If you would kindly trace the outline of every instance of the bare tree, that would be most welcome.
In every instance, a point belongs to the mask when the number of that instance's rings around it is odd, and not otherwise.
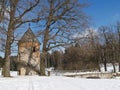
[[[99,43],[99,34],[97,33],[97,31],[95,31],[94,29],[88,29],[88,35],[87,35],[87,38],[90,45],[89,45],[89,48],[91,48],[93,54],[93,57],[94,57],[95,61],[97,64],[99,69],[99,71],[102,71],[100,70],[100,43]],[[91,47],[90,47],[91,46]]]
[[[100,28],[100,29],[102,33],[101,37],[102,35],[103,37],[102,42],[102,46],[101,50],[102,48],[101,56],[105,69],[106,72],[107,70],[107,63],[112,63],[113,67],[113,71],[116,72],[115,66],[115,62],[116,63],[118,59],[119,62],[118,58],[119,58],[118,52],[119,48],[118,50],[118,44],[119,46],[117,36],[118,36],[115,30],[117,29],[115,29],[116,27],[114,29],[114,26],[104,26]],[[118,30],[118,27],[117,28]]]
[[[120,22],[117,22],[117,25],[115,26],[117,30],[118,36],[118,51],[117,49],[118,53],[117,52],[118,57],[117,55],[118,58],[119,70],[120,73]]]
[[[107,33],[106,33],[108,29],[108,27],[104,26],[103,26],[99,28],[99,30],[101,34],[101,36],[103,36],[102,40],[104,44],[101,49],[102,49],[101,54],[101,58],[104,65],[105,72],[106,70],[107,72],[107,68],[108,54],[108,48],[107,48],[109,44],[107,36]]]
[[[39,4],[39,0],[31,0],[33,1],[28,0],[24,1],[25,0],[2,0],[5,1],[5,5],[3,6],[5,6],[4,10],[6,14],[4,14],[6,18],[5,20],[4,18],[4,22],[0,25],[1,27],[5,26],[6,35],[5,48],[5,62],[3,70],[4,70],[4,74],[3,72],[4,77],[9,77],[10,75],[10,62],[11,48],[12,43],[13,45],[14,39],[14,34],[15,30],[16,30],[26,23],[29,22],[36,22],[40,20],[40,19],[37,15],[37,13],[34,13],[35,9],[33,8],[36,8]],[[30,16],[31,16],[30,18],[26,18]],[[35,11],[38,12],[38,10]]]
[[[45,61],[45,58],[47,54],[47,51],[51,50],[51,49],[59,47],[64,45],[70,43],[70,40],[72,40],[72,36],[77,33],[78,33],[85,27],[87,27],[88,23],[88,16],[81,10],[87,5],[83,3],[82,2],[81,4],[79,0],[49,0],[45,0],[42,2],[47,3],[42,6],[42,8],[44,17],[46,17],[46,20],[44,20],[44,23],[42,23],[43,30],[41,30],[38,32],[40,35],[40,37],[42,32],[42,40],[43,44],[42,53],[41,65],[40,72],[41,70],[41,75],[45,75],[45,69],[44,65]],[[40,25],[41,27],[41,22]]]

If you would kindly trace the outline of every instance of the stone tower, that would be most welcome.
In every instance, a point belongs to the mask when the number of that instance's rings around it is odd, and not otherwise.
[[[20,40],[19,39],[18,46],[18,56],[19,66],[18,64],[19,74],[22,75],[35,75],[40,73],[40,43],[36,37],[35,36],[31,29],[29,28],[24,34]]]

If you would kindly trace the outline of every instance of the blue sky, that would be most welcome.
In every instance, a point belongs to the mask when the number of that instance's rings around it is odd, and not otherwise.
[[[91,4],[90,5],[89,7],[85,9],[85,12],[92,18],[91,21],[91,27],[97,28],[101,26],[106,25],[114,24],[117,22],[115,21],[120,21],[120,0],[84,0],[82,1],[87,1]]]

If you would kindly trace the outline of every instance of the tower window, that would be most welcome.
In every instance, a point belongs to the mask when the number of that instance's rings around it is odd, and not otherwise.
[[[36,47],[33,47],[33,52],[36,52]]]

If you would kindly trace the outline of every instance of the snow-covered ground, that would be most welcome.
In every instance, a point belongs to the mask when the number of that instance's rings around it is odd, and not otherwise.
[[[58,76],[42,77],[44,76],[38,77],[40,76],[17,76],[19,77],[9,78],[0,78],[0,90],[120,90],[120,79],[85,79],[77,78],[73,78]]]

